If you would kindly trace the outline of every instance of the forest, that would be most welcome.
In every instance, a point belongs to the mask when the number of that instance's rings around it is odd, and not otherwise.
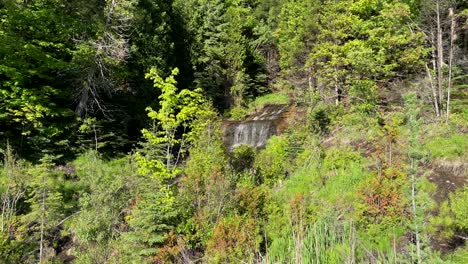
[[[0,263],[69,263],[86,264],[115,263],[311,263],[468,264],[468,0],[39,0],[0,0]]]

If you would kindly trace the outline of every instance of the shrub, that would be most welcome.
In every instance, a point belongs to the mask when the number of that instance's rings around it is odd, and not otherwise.
[[[255,148],[247,145],[241,145],[237,147],[233,149],[233,150],[230,154],[230,163],[232,167],[235,172],[240,172],[247,169],[251,168],[253,164],[255,157]]]
[[[265,186],[256,186],[254,182],[240,181],[237,186],[235,195],[235,199],[237,207],[237,212],[241,215],[246,215],[254,218],[259,220],[264,219],[267,215],[265,208],[270,201],[271,197],[271,193],[269,189]]]
[[[247,115],[248,114],[248,110],[244,107],[240,106],[235,106],[237,107],[234,107],[229,111],[227,115],[232,119],[236,120],[240,120],[244,119]]]
[[[445,264],[463,264],[468,263],[468,245],[465,246],[458,249],[454,252],[446,257],[446,261],[442,263]]]
[[[273,184],[279,180],[283,179],[287,176],[287,172],[289,171],[291,162],[288,159],[288,142],[286,137],[278,136],[272,136],[268,141],[265,149],[261,151],[257,156],[254,166],[260,174],[263,181],[270,184]]]
[[[81,186],[83,190],[81,191],[79,196],[80,212],[67,222],[68,231],[74,234],[76,241],[76,246],[75,251],[77,263],[103,262],[108,260],[112,256],[120,255],[122,252],[116,249],[114,243],[128,227],[123,216],[128,212],[127,203],[132,200],[137,193],[142,193],[139,187],[142,182],[136,173],[136,164],[129,158],[125,158],[108,162],[100,159],[95,152],[91,151],[77,158],[74,163],[79,181],[75,185]]]
[[[363,185],[361,190],[358,194],[362,203],[361,205],[360,218],[370,224],[375,224],[380,223],[384,224],[389,223],[397,223],[407,218],[405,207],[408,203],[404,197],[403,188],[406,183],[406,177],[405,173],[395,168],[389,168],[382,171],[382,173],[371,178]]]
[[[209,263],[237,263],[241,260],[248,263],[252,262],[259,249],[261,238],[259,234],[259,229],[256,225],[255,219],[246,217],[236,216],[225,218],[220,220],[214,229],[213,235],[208,242],[208,244],[205,257]]]
[[[323,134],[328,133],[330,124],[331,124],[330,112],[328,107],[323,105],[319,105],[311,110],[309,114],[308,113],[308,118],[309,124],[313,132],[320,134]]]
[[[434,225],[439,227],[441,229],[441,233],[445,238],[450,238],[458,234],[464,235],[468,234],[468,187],[464,187],[464,188],[450,194],[449,200],[442,203],[439,214],[435,217],[430,220]]]

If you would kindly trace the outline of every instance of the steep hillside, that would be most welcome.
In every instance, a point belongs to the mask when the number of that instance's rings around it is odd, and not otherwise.
[[[468,264],[468,107],[468,2],[457,0],[75,0],[1,0],[0,9],[0,159],[0,263],[273,263],[309,263],[322,264],[359,263]]]

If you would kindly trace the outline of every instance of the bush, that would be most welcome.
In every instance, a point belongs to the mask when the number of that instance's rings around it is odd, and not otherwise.
[[[459,234],[464,235],[468,234],[468,187],[464,187],[464,188],[450,194],[449,200],[442,203],[439,214],[435,217],[430,220],[436,226],[438,226],[441,231],[442,236],[448,238],[452,238],[454,235]]]
[[[330,112],[328,107],[321,105],[318,106],[312,109],[312,111],[308,114],[309,124],[313,132],[320,134],[324,134],[328,133],[330,124],[331,124]]]
[[[259,234],[259,229],[256,225],[255,219],[246,217],[237,216],[233,216],[220,220],[214,229],[213,235],[208,242],[208,244],[205,257],[209,263],[237,263],[241,260],[247,263],[253,262],[255,256],[259,249],[261,238]]]
[[[468,263],[468,245],[465,246],[458,249],[454,252],[446,257],[446,261],[442,263],[445,264],[464,264]]]
[[[236,120],[240,120],[244,119],[247,115],[248,114],[248,110],[244,107],[238,106],[234,107],[233,107],[227,114],[229,118]]]
[[[381,130],[381,127],[379,123],[380,119],[378,116],[365,114],[366,113],[358,112],[344,113],[337,110],[336,113],[331,113],[330,117],[333,127],[340,127],[340,129],[333,132],[333,136],[338,139],[342,142],[348,143],[352,141],[360,141],[364,140],[370,142],[377,137]]]
[[[106,261],[118,251],[113,244],[114,240],[118,238],[127,228],[123,215],[128,212],[127,203],[133,199],[136,193],[141,193],[137,190],[141,182],[136,173],[136,165],[131,159],[127,158],[107,162],[99,158],[95,152],[91,151],[75,160],[75,164],[79,181],[76,185],[82,186],[83,190],[79,194],[80,213],[70,219],[67,224],[69,232],[73,233],[76,238],[76,262],[80,263],[101,262]]]
[[[242,145],[233,149],[233,150],[230,154],[230,163],[232,167],[235,172],[240,172],[247,169],[251,168],[253,164],[255,157],[255,148],[247,145]]]
[[[288,170],[289,172],[291,162],[288,159],[288,142],[286,137],[276,136],[272,136],[268,141],[265,149],[261,151],[257,156],[254,166],[257,170],[260,175],[263,182],[270,184],[274,184],[279,180],[284,179],[287,175]]]

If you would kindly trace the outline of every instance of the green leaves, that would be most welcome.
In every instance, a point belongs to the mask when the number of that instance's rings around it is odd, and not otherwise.
[[[203,88],[216,106],[223,109],[233,106],[244,106],[247,100],[253,95],[260,93],[265,83],[262,57],[257,50],[256,38],[254,31],[258,22],[252,13],[254,4],[249,1],[223,1],[189,0],[187,4],[177,3],[186,9],[187,23],[194,39],[192,61],[194,68],[195,85]]]
[[[468,207],[466,203],[466,199],[468,199],[468,187],[463,187],[465,188],[460,189],[455,192],[450,194],[448,201],[444,201],[440,207],[439,214],[431,219],[432,224],[439,227],[441,233],[443,237],[448,238],[452,238],[456,233],[465,234],[468,232]]]
[[[189,143],[194,139],[191,136],[190,131],[194,129],[194,121],[199,118],[207,114],[207,110],[204,107],[205,101],[202,94],[202,89],[198,88],[193,91],[184,89],[179,92],[177,90],[175,77],[180,71],[176,68],[173,69],[171,75],[164,79],[159,76],[156,69],[152,68],[148,74],[146,74],[146,78],[153,80],[155,87],[161,90],[159,101],[160,108],[156,111],[149,107],[147,109],[148,115],[154,122],[153,132],[147,129],[142,131],[147,140],[151,143],[156,145],[161,144],[167,144],[171,149],[182,142]],[[183,127],[183,132],[180,139],[176,137],[177,129]],[[166,155],[171,155],[171,153],[166,153]]]
[[[375,90],[377,82],[388,81],[404,73],[408,74],[415,73],[422,63],[429,50],[425,47],[423,34],[413,31],[414,24],[411,19],[413,15],[408,5],[401,1],[392,2],[382,1],[327,1],[319,16],[319,24],[317,40],[310,53],[308,65],[321,83],[328,89],[332,89],[339,95],[350,96],[358,99],[365,104],[375,104]],[[351,91],[360,90],[365,87],[369,88],[364,93],[356,94]],[[374,95],[369,98],[363,97],[367,92]],[[369,110],[370,105],[360,108]]]
[[[136,244],[137,253],[144,256],[154,256],[159,252],[158,247],[164,244],[166,240],[166,235],[176,224],[176,218],[179,214],[176,205],[176,200],[172,180],[182,172],[179,163],[184,155],[188,146],[193,143],[195,134],[210,121],[205,118],[212,114],[203,97],[201,89],[190,90],[186,89],[178,91],[175,77],[179,72],[178,68],[173,69],[170,75],[163,79],[157,72],[156,68],[152,68],[145,77],[152,80],[155,88],[160,90],[158,110],[154,110],[150,107],[147,108],[148,116],[153,122],[153,127],[141,130],[146,141],[143,149],[134,155],[138,168],[138,173],[143,176],[146,184],[140,198],[135,207],[126,218],[132,229],[124,238]]]
[[[71,36],[76,28],[72,26],[74,20],[64,14],[64,10],[53,0],[44,0],[23,4],[17,1],[8,1],[0,10],[0,68],[0,123],[2,130],[0,134],[1,145],[7,139],[19,151],[29,157],[43,155],[42,151],[51,151],[51,144],[46,147],[48,141],[59,142],[63,140],[61,133],[72,119],[64,121],[73,114],[65,99],[70,89],[67,71],[69,66],[72,46]],[[56,133],[57,129],[60,133]]]

